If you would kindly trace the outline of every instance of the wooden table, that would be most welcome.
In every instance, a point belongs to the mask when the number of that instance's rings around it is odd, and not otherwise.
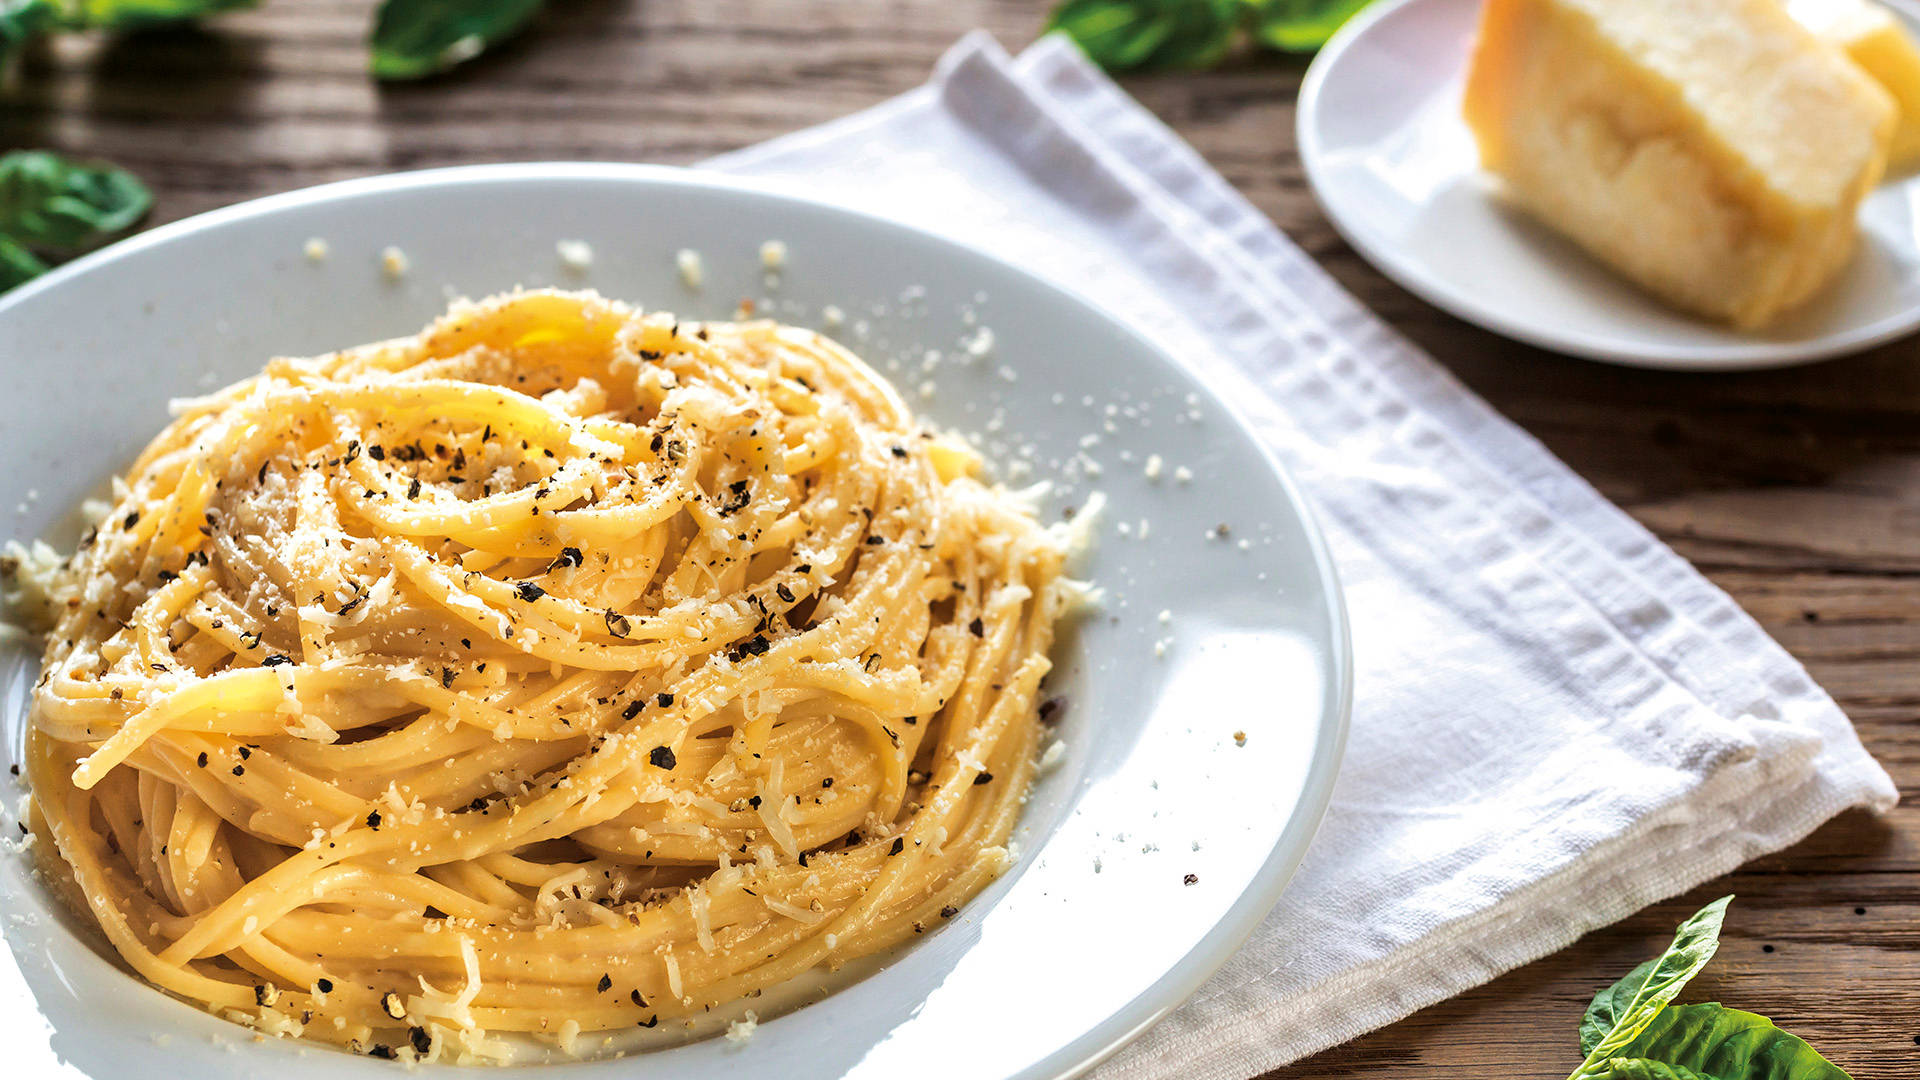
[[[1503,1077],[1560,1078],[1576,1063],[1572,1031],[1590,993],[1660,947],[1674,924],[1705,899],[1731,890],[1741,896],[1719,959],[1689,994],[1766,1011],[1864,1080],[1920,1076],[1920,726],[1920,390],[1920,345],[1904,342],[1859,358],[1781,373],[1704,376],[1652,374],[1563,359],[1493,337],[1442,314],[1379,277],[1334,235],[1305,189],[1290,133],[1302,62],[1259,57],[1213,73],[1128,77],[1125,84],[1346,285],[1729,591],[1833,693],[1910,801],[1885,819],[1849,813],[1804,842],[1401,1023],[1273,1074],[1277,1079],[1331,1076],[1428,1077],[1463,1068]],[[13,102],[0,107],[0,143],[101,155],[133,168],[156,187],[161,221],[325,180],[452,163],[545,158],[688,162],[851,112],[923,82],[937,56],[966,30],[984,26],[1014,49],[1034,38],[1045,16],[1042,3],[989,0],[560,0],[524,38],[452,75],[421,85],[377,87],[362,75],[369,2],[268,0],[262,10],[217,19],[206,32],[175,32],[115,44],[72,42],[28,67]]]

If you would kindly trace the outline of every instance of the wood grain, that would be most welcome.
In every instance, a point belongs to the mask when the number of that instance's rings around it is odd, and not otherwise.
[[[1920,629],[1920,355],[1911,341],[1809,369],[1710,377],[1640,372],[1560,358],[1495,338],[1440,313],[1379,277],[1334,235],[1305,188],[1291,133],[1301,62],[1244,56],[1218,72],[1131,77],[1124,82],[1345,285],[1729,591],[1835,695],[1909,800],[1885,819],[1849,813],[1800,844],[1396,1025],[1273,1074],[1273,1080],[1354,1075],[1408,1079],[1474,1070],[1505,1077],[1560,1077],[1574,1065],[1573,1026],[1592,991],[1660,947],[1676,922],[1704,900],[1729,890],[1741,895],[1722,954],[1694,993],[1771,1013],[1864,1080],[1920,1076]],[[1044,4],[989,0],[557,0],[523,38],[451,75],[422,84],[378,88],[362,75],[370,2],[270,0],[259,10],[220,18],[203,31],[167,32],[119,42],[73,41],[31,61],[0,116],[0,146],[44,146],[121,161],[154,184],[163,221],[251,197],[345,177],[452,163],[559,158],[688,162],[863,108],[922,82],[939,54],[965,31],[982,26],[1016,49],[1038,32]]]

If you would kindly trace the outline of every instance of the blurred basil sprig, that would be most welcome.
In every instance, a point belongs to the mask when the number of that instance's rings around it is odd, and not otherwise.
[[[1053,10],[1047,29],[1065,31],[1096,62],[1110,70],[1142,68],[1205,68],[1217,65],[1244,36],[1272,50],[1308,53],[1321,47],[1342,24],[1371,0],[1064,0]]]
[[[519,31],[542,7],[544,0],[384,0],[377,15],[371,39],[370,70],[380,79],[415,79],[438,72],[472,57]]]
[[[9,67],[24,45],[53,32],[91,30],[120,33],[191,21],[214,13],[251,6],[257,0],[0,0],[0,64]]]
[[[522,29],[543,5],[544,0],[382,0],[369,39],[369,71],[378,78],[389,80],[415,79],[439,72],[478,54]],[[79,31],[129,32],[192,21],[208,15],[254,5],[258,0],[0,0],[0,72],[9,71],[21,50],[30,43],[52,33]]]
[[[13,287],[48,270],[46,259],[70,257],[100,245],[135,225],[151,209],[152,197],[146,186],[129,172],[107,165],[76,162],[47,151],[12,151],[0,157],[0,290]]]

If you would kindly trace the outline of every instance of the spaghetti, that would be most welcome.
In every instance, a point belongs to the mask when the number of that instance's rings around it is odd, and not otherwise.
[[[1061,574],[1066,542],[1014,497],[979,480],[972,452],[919,427],[885,380],[830,339],[770,322],[683,324],[584,294],[526,292],[458,306],[419,336],[308,359],[275,359],[262,374],[190,403],[134,463],[112,507],[60,578],[28,751],[38,831],[56,846],[75,901],[146,981],[230,1019],[390,1058],[477,1060],[515,1031],[567,1042],[577,1033],[657,1025],[892,945],[941,922],[1010,863],[1006,844],[1033,770],[1039,690],[1055,625],[1076,587]]]

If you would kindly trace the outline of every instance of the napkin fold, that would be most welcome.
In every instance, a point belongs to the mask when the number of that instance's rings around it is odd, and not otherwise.
[[[1101,1067],[1101,1078],[1241,1080],[1388,1023],[1566,945],[1584,933],[1794,842],[1848,806],[1891,807],[1897,793],[1832,700],[1728,596],[1343,291],[1191,149],[1057,37],[1011,59],[986,35],[973,35],[943,58],[930,84],[860,114],[714,160],[711,168],[771,178],[945,234],[990,240],[997,253],[1071,285],[1162,342],[1222,389],[1287,463],[1317,508],[1344,581],[1351,619],[1357,687],[1349,749],[1327,818],[1299,875],[1251,940],[1197,995]]]

